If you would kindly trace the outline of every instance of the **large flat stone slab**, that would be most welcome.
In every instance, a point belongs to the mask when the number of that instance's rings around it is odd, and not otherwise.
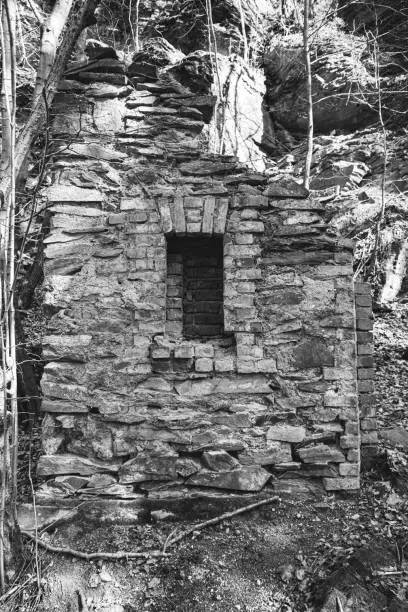
[[[81,334],[79,335],[53,335],[45,336],[43,340],[43,358],[48,361],[52,361],[56,359],[77,362],[81,362],[86,360],[86,352],[92,340],[92,336],[88,334]]]
[[[210,395],[215,393],[226,394],[262,394],[271,392],[271,388],[268,379],[262,376],[243,376],[235,379],[221,378],[215,378],[200,380],[188,380],[184,382],[176,384],[176,390],[181,395],[193,396]]]
[[[68,155],[74,157],[78,157],[98,159],[109,161],[121,161],[127,158],[126,154],[103,146],[96,143],[71,143],[68,149],[63,151],[64,155]],[[117,87],[107,86],[117,91]]]
[[[279,180],[270,182],[263,194],[271,198],[299,198],[304,199],[308,197],[309,193],[307,189],[293,179],[289,177],[285,178],[279,178]]]
[[[41,456],[38,463],[37,472],[38,476],[49,476],[67,474],[78,474],[84,476],[92,475],[96,473],[115,473],[119,471],[121,464],[104,461],[97,461],[97,460],[69,454],[63,455],[45,455]]]
[[[239,461],[243,464],[273,465],[291,462],[292,458],[291,447],[289,443],[274,441],[269,441],[269,442],[261,444],[254,448],[248,449],[238,455]]]
[[[263,488],[270,478],[271,474],[259,466],[248,466],[238,470],[212,472],[214,471],[202,471],[194,475],[188,479],[187,484],[193,486],[212,487],[240,491],[259,491]]]
[[[174,480],[177,478],[176,469],[176,462],[178,457],[177,453],[173,452],[167,456],[153,457],[146,455],[132,459],[123,464],[120,470],[119,480],[121,484],[135,483],[153,480]]]
[[[331,447],[325,444],[317,444],[317,445],[299,449],[298,452],[300,458],[302,462],[307,463],[325,464],[330,462],[337,463],[341,463],[345,461],[344,454],[338,449],[334,447]]]
[[[29,503],[19,504],[17,511],[17,520],[21,530],[29,532],[41,531],[52,525],[53,528],[73,519],[77,516],[78,512],[77,508],[58,508],[54,506],[37,506],[34,509],[34,505]]]
[[[62,185],[54,185],[48,188],[47,188],[45,192],[49,202],[64,203],[62,202],[71,203],[81,203],[90,204],[88,203],[100,204],[103,200],[103,195],[99,190],[93,189],[88,189],[74,186]]]
[[[283,424],[270,427],[267,433],[267,440],[284,441],[282,442],[301,443],[305,439],[306,435],[306,429],[302,426],[292,426]]]

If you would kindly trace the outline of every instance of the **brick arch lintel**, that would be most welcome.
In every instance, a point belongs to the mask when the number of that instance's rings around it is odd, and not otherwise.
[[[161,221],[162,229],[164,234],[188,235],[196,234],[200,234],[209,236],[214,235],[221,235],[225,234],[230,199],[227,197],[218,198],[213,196],[176,196],[172,197],[162,197],[157,199],[157,206]]]

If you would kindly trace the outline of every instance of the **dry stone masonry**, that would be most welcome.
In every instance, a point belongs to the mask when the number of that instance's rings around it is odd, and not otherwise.
[[[52,131],[55,145],[50,186],[45,190],[44,289],[49,319],[43,345],[43,454],[37,472],[48,483],[39,490],[40,495],[99,494],[122,498],[185,496],[220,491],[257,492],[265,488],[279,489],[302,478],[323,484],[327,491],[359,489],[360,428],[357,381],[363,394],[363,436],[370,435],[373,416],[370,405],[372,363],[368,291],[359,283],[356,289],[358,348],[358,371],[351,241],[336,237],[326,224],[324,207],[291,179],[273,182],[241,165],[234,157],[205,153],[203,140],[215,101],[214,96],[194,93],[164,73],[132,63],[131,78],[117,58],[103,58],[69,66],[53,107]]]

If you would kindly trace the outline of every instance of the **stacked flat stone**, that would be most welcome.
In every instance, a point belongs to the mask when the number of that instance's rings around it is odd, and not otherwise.
[[[164,80],[151,83],[138,81],[136,90],[109,80],[109,98],[97,94],[106,84],[86,85],[85,78],[63,82],[53,109],[53,135],[62,141],[53,158],[52,185],[45,190],[44,283],[49,335],[44,340],[43,412],[43,455],[37,471],[51,485],[80,474],[82,491],[121,497],[189,494],[190,490],[260,491],[265,486],[281,490],[282,482],[303,477],[321,482],[327,490],[358,490],[360,441],[357,384],[356,331],[351,242],[332,235],[325,222],[325,211],[300,186],[289,180],[267,185],[267,178],[240,165],[235,158],[202,153],[201,133],[205,125],[200,108],[214,100],[182,92]],[[167,240],[176,237],[218,237],[223,240],[223,333],[216,337],[185,338],[178,311],[181,292],[177,258],[167,257]],[[86,480],[99,473],[110,475],[108,488],[96,488]],[[358,347],[372,344],[367,337]],[[357,289],[357,309],[362,297]],[[366,432],[368,413],[362,423]]]
[[[375,374],[373,334],[373,316],[372,307],[371,286],[369,283],[358,281],[355,285],[356,319],[357,339],[357,368],[360,414],[361,444],[369,451],[369,447],[375,447],[378,442],[377,426],[376,417],[378,401],[374,386]]]

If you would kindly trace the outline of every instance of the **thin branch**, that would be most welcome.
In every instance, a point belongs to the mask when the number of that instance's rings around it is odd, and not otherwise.
[[[44,19],[38,10],[38,9],[35,3],[31,0],[26,0],[32,11],[38,22],[42,27],[44,23]]]
[[[374,36],[373,42],[374,44],[374,55],[376,75],[376,80],[378,99],[378,116],[381,127],[383,146],[383,163],[381,185],[381,208],[376,227],[375,234],[375,242],[369,269],[369,273],[372,274],[375,268],[380,241],[381,229],[385,214],[386,200],[386,174],[388,158],[388,151],[387,134],[384,122],[383,114],[382,95],[379,60],[379,48],[377,36]],[[376,23],[376,33],[378,33],[378,25],[377,14],[375,11]]]

